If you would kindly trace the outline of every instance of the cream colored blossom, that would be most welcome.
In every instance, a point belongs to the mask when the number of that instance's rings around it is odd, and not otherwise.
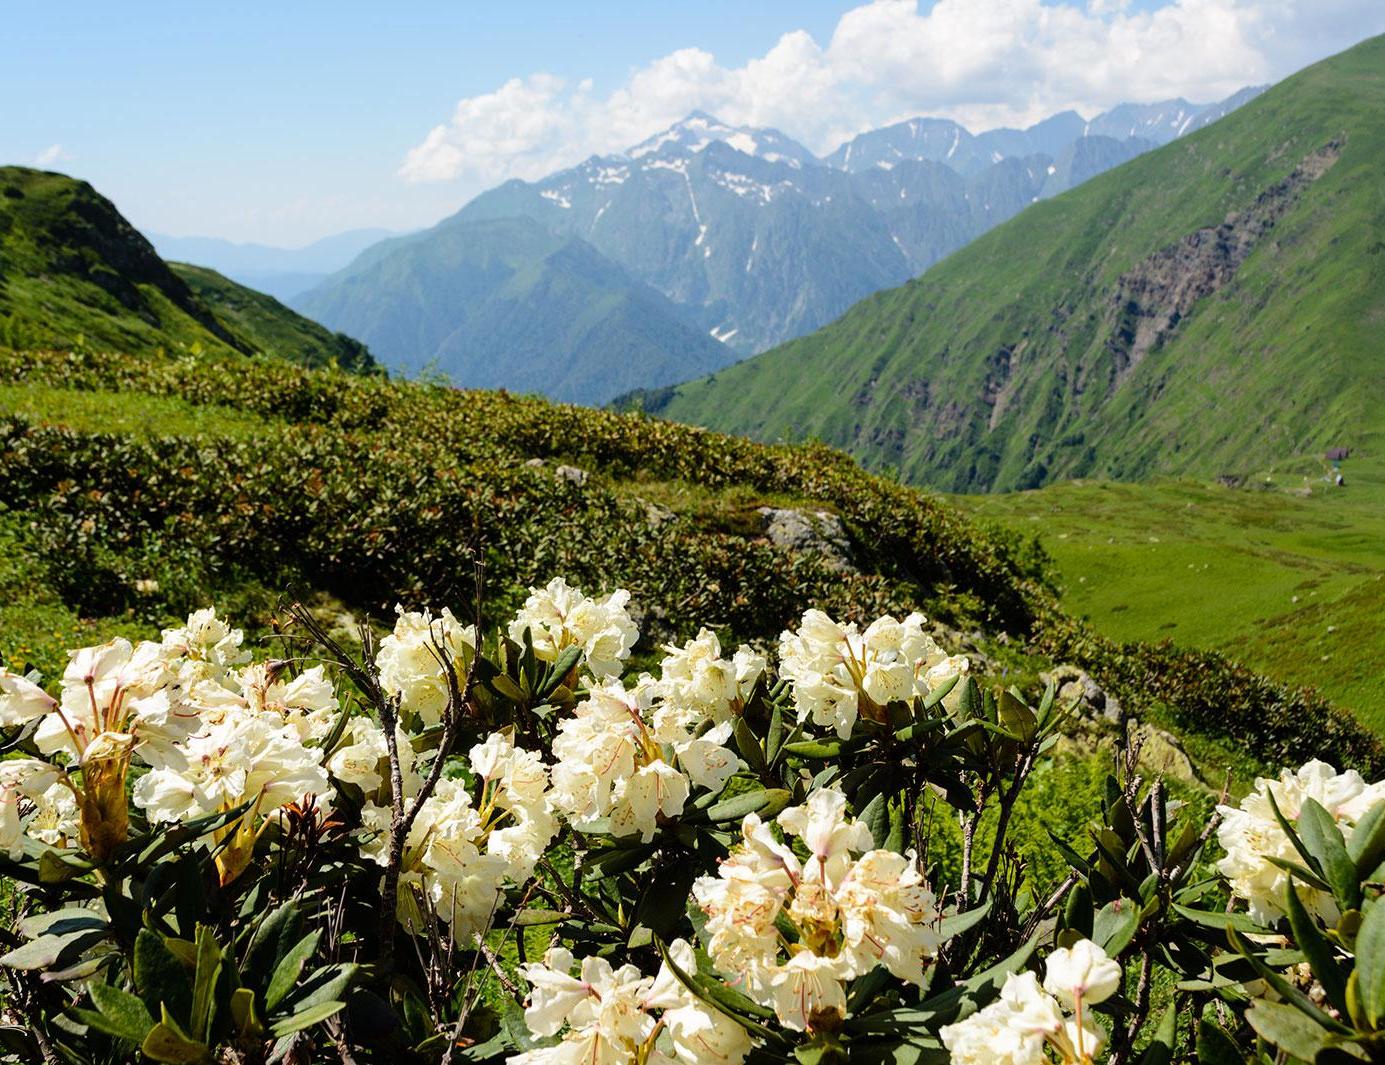
[[[1083,938],[1068,948],[1057,948],[1046,958],[1046,972],[1043,987],[1069,1009],[1073,1009],[1079,999],[1089,1006],[1104,1001],[1120,989],[1122,982],[1122,971],[1118,962],[1109,958],[1103,948],[1089,940]]]
[[[459,686],[464,684],[470,661],[476,650],[475,626],[462,626],[446,607],[436,618],[429,612],[407,612],[399,605],[394,630],[381,640],[376,659],[381,687],[386,693],[399,699],[401,708],[406,715],[416,715],[427,725],[438,724],[450,698],[450,683],[443,661],[449,663]]]
[[[846,798],[834,789],[818,789],[800,806],[782,810],[776,822],[786,837],[797,837],[808,856],[803,858],[753,813],[742,820],[740,841],[714,875],[695,880],[692,895],[705,914],[706,947],[719,972],[730,974],[750,997],[774,1009],[781,1024],[799,1031],[837,1027],[846,1014],[846,983],[883,964],[896,976],[921,986],[940,941],[936,900],[924,881],[914,856],[875,849],[867,826],[846,816]],[[792,951],[786,950],[782,921],[794,929]]]
[[[840,624],[818,609],[806,611],[797,630],[782,633],[779,644],[780,674],[792,684],[799,721],[830,727],[842,738],[849,737],[860,714],[882,721],[884,705],[925,695],[967,666],[964,659],[948,659],[923,628],[924,616],[913,612],[901,621],[887,615],[871,623],[863,632],[854,624]]]
[[[11,727],[23,725],[50,712],[56,705],[56,701],[40,687],[25,677],[0,668],[0,727]]]
[[[580,647],[586,669],[599,679],[618,676],[640,634],[626,610],[631,594],[622,588],[601,599],[590,598],[558,577],[542,588],[532,588],[523,606],[508,628],[509,638],[520,644],[527,629],[537,658],[552,663],[569,647]]]
[[[656,689],[658,698],[679,708],[694,712],[697,717],[719,722],[727,721],[737,714],[767,666],[765,657],[747,646],[740,647],[730,660],[721,657],[721,645],[715,633],[703,628],[694,639],[681,646],[670,644],[665,647],[667,654],[662,661]]]
[[[1337,773],[1332,766],[1314,759],[1296,771],[1284,769],[1278,780],[1260,778],[1238,807],[1218,806],[1223,819],[1216,835],[1225,855],[1218,863],[1218,869],[1229,882],[1233,894],[1246,901],[1251,916],[1258,921],[1271,924],[1283,916],[1289,874],[1270,860],[1299,861],[1297,851],[1278,823],[1268,796],[1272,794],[1281,814],[1292,824],[1309,798],[1317,801],[1335,821],[1349,843],[1357,821],[1375,805],[1385,800],[1385,782],[1367,784],[1356,770]],[[1298,891],[1308,909],[1330,919],[1336,916],[1336,907],[1329,895],[1298,883]]]

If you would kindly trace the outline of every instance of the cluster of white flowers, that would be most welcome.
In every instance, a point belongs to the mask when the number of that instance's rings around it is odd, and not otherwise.
[[[766,657],[743,644],[729,660],[722,657],[721,645],[716,635],[704,627],[694,639],[681,646],[670,644],[665,646],[666,655],[661,662],[660,677],[655,686],[655,695],[664,702],[719,724],[739,714],[756,683],[768,667]]]
[[[593,687],[571,716],[560,722],[552,747],[555,760],[553,804],[579,829],[592,830],[603,818],[613,836],[639,834],[646,843],[654,837],[660,817],[673,818],[681,814],[693,785],[718,793],[743,763],[726,745],[734,725],[729,719],[704,730],[701,710],[671,702],[654,703],[659,684],[644,675],[630,691],[617,679]]]
[[[177,821],[251,804],[238,825],[221,829],[217,841],[234,832],[249,832],[240,845],[253,844],[254,827],[281,805],[312,793],[326,800],[331,792],[319,744],[334,725],[339,704],[320,666],[291,677],[280,664],[245,664],[250,656],[241,650],[242,636],[209,608],[190,615],[185,626],[163,631],[161,640],[132,644],[124,638],[71,652],[56,700],[28,679],[0,670],[0,726],[32,726],[34,746],[53,761],[7,762],[3,782],[3,837],[10,854],[23,847],[15,829],[55,847],[79,837],[86,847],[106,853],[124,837],[126,818],[125,772],[134,757],[151,767],[135,785],[131,798],[156,822]],[[223,877],[234,863],[223,855]]]
[[[957,1023],[941,1028],[940,1036],[951,1055],[952,1065],[1040,1065],[1050,1060],[1045,1049],[1051,1049],[1065,1065],[1090,1065],[1105,1043],[1106,1034],[1087,1009],[1109,998],[1121,988],[1122,970],[1097,944],[1085,939],[1049,954],[1042,987],[1033,971],[1009,975],[996,1002]]]
[[[555,662],[568,647],[580,647],[586,670],[600,679],[619,675],[640,633],[626,610],[631,593],[620,589],[601,599],[589,598],[558,576],[542,588],[533,588],[521,609],[508,628],[510,638],[520,644],[527,629],[536,655],[542,661]]]
[[[882,965],[896,977],[922,986],[925,966],[939,948],[939,915],[934,894],[925,883],[914,855],[875,849],[868,827],[845,816],[846,797],[834,789],[814,791],[804,805],[783,810],[776,819],[785,836],[799,839],[809,855],[803,862],[756,814],[747,815],[741,826],[742,840],[714,876],[695,881],[692,894],[707,916],[708,951],[720,972],[736,975],[734,981],[749,997],[774,1010],[781,1024],[798,1031],[835,1027],[846,1013],[845,982]],[[789,923],[796,937],[792,950],[786,951],[782,923]]]
[[[427,726],[439,723],[451,695],[448,669],[459,685],[463,683],[476,649],[475,626],[462,626],[446,607],[436,619],[428,612],[407,612],[401,607],[396,607],[398,616],[393,632],[382,639],[376,657],[380,683],[386,694],[398,698],[402,712],[408,717],[415,715]]]
[[[1284,768],[1278,780],[1259,778],[1238,807],[1218,806],[1223,819],[1218,829],[1218,840],[1225,853],[1217,867],[1229,882],[1233,894],[1247,902],[1250,915],[1257,921],[1272,923],[1283,917],[1289,873],[1274,861],[1300,861],[1299,855],[1275,815],[1274,804],[1290,824],[1297,820],[1306,801],[1315,800],[1334,819],[1349,844],[1357,821],[1385,798],[1385,782],[1368,783],[1354,770],[1338,774],[1331,765],[1314,759],[1295,771]],[[1308,910],[1335,921],[1336,907],[1330,895],[1298,882],[1297,889]]]
[[[959,656],[949,657],[923,628],[925,617],[915,612],[900,621],[886,614],[861,631],[853,624],[840,624],[818,609],[806,611],[797,631],[784,631],[779,642],[780,675],[791,683],[799,721],[835,728],[839,738],[849,737],[860,715],[883,721],[881,711],[888,703],[924,696],[953,677],[969,671],[969,660]],[[957,689],[946,698],[955,703],[961,692]]]
[[[459,940],[469,938],[487,929],[506,883],[523,884],[557,832],[557,823],[548,804],[548,769],[536,753],[516,747],[510,733],[493,733],[469,751],[470,765],[479,782],[480,794],[475,803],[463,780],[442,778],[420,808],[406,839],[402,861],[397,913],[400,923],[411,933],[425,927],[424,906],[428,906]],[[367,802],[362,811],[362,853],[383,867],[387,865],[392,806]],[[418,794],[418,777],[412,774],[405,782],[406,798]]]
[[[643,975],[635,966],[627,964],[615,970],[607,960],[593,955],[583,959],[575,976],[576,960],[564,947],[550,949],[543,962],[521,967],[532,989],[525,1011],[526,1024],[537,1037],[549,1037],[564,1033],[559,1043],[508,1057],[510,1065],[622,1065],[639,1061],[650,1065],[739,1065],[752,1047],[750,1037],[740,1025],[690,993],[666,963],[654,979]],[[697,972],[693,948],[684,940],[674,940],[668,954],[684,973]]]

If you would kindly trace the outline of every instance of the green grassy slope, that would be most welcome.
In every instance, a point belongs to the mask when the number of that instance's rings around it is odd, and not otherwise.
[[[342,333],[335,333],[290,309],[273,297],[243,286],[208,268],[180,263],[169,263],[170,268],[217,317],[238,336],[247,339],[259,353],[314,366],[336,363],[347,369],[365,371],[374,369],[374,361],[365,345]]]
[[[374,367],[368,352],[359,343],[326,330],[271,299],[210,272],[192,267],[171,268],[110,202],[88,184],[60,174],[19,167],[0,167],[0,344],[106,348],[125,352],[192,351],[245,354],[265,353],[310,366],[336,361],[355,370]]]
[[[1345,463],[1346,489],[1337,489],[1300,470],[1278,471],[1244,489],[1181,479],[1150,483],[1070,482],[1032,491],[955,498],[971,514],[1038,537],[1055,562],[1065,608],[1089,619],[1102,632],[1121,640],[1173,639],[1181,644],[1226,652],[1270,676],[1314,687],[1385,732],[1385,484],[1385,460],[1370,451]]]
[[[1385,425],[1378,387],[1385,379],[1385,142],[1385,38],[1375,38],[1294,76],[1212,126],[1025,211],[906,285],[863,301],[832,326],[707,378],[642,398],[644,408],[674,419],[772,439],[818,438],[846,448],[872,468],[896,467],[908,480],[957,491],[1020,489],[1071,475],[1132,479],[1163,472],[1213,476],[1343,442]],[[1133,343],[1163,309],[1182,315],[1158,344]]]

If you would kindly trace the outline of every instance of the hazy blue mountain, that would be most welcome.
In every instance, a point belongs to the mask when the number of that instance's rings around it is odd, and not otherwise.
[[[149,233],[148,238],[163,258],[209,267],[240,283],[285,301],[314,286],[329,274],[344,267],[365,249],[392,235],[390,230],[379,228],[361,228],[326,237],[300,248],[283,248],[254,243],[241,243],[210,237],[175,237]]]
[[[508,388],[575,402],[602,403],[642,382],[666,384],[725,367],[736,356],[685,317],[683,312],[658,291],[638,281],[583,240],[559,234],[528,218],[472,219],[455,216],[432,229],[378,245],[294,303],[298,309],[326,325],[366,339],[384,366],[407,373],[436,368],[464,387]]]

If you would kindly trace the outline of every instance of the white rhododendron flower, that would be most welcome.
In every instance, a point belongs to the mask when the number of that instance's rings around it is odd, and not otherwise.
[[[42,760],[31,758],[0,759],[0,854],[5,854],[12,860],[18,860],[23,855],[25,835],[40,838],[29,830],[40,805],[45,802],[54,803],[58,801],[57,796],[49,796],[50,790],[57,788],[66,792],[71,800],[72,793],[59,769]],[[75,799],[72,807],[75,813]]]
[[[1104,949],[1090,940],[1082,939],[1069,948],[1060,948],[1052,952],[1046,960],[1044,989],[1056,997],[1065,1008],[1073,1009],[1078,999],[1090,1005],[1103,1002],[1120,989],[1122,982],[1122,969],[1116,961],[1109,958]]]
[[[228,677],[234,669],[250,660],[250,652],[242,650],[243,634],[218,617],[214,608],[208,607],[190,614],[184,626],[162,630],[161,641],[166,657],[179,662],[182,681],[187,684],[204,679],[220,681]]]
[[[705,628],[700,630],[696,638],[681,646],[670,644],[664,647],[668,653],[661,663],[660,679],[654,684],[658,697],[665,702],[719,723],[730,719],[739,712],[757,681],[768,667],[765,657],[747,646],[740,647],[730,660],[722,658],[720,642],[714,633]]]
[[[638,834],[645,843],[654,837],[660,817],[673,818],[681,814],[693,784],[718,792],[743,763],[724,745],[731,735],[729,721],[700,736],[694,736],[682,711],[651,710],[655,684],[645,678],[628,692],[618,679],[592,689],[588,698],[579,703],[572,716],[561,721],[551,749],[555,758],[553,804],[580,829],[606,817],[613,835]],[[672,749],[673,762],[666,761],[667,747]]]
[[[259,714],[249,709],[226,715],[217,723],[206,727],[171,749],[157,753],[154,767],[135,783],[133,801],[147,812],[152,821],[174,822],[232,809],[248,801],[253,805],[245,816],[265,815],[287,803],[312,795],[322,799],[330,796],[331,789],[327,774],[320,764],[322,750],[305,746],[295,730],[271,714]]]
[[[1272,924],[1284,915],[1285,894],[1290,874],[1270,860],[1300,861],[1300,856],[1276,819],[1269,795],[1273,796],[1280,812],[1292,825],[1309,799],[1318,802],[1335,821],[1349,844],[1356,823],[1374,806],[1385,800],[1385,781],[1369,784],[1354,770],[1338,774],[1332,766],[1314,759],[1296,771],[1284,769],[1278,780],[1260,778],[1238,807],[1218,806],[1223,819],[1216,835],[1225,855],[1218,863],[1218,870],[1228,879],[1233,894],[1246,901],[1252,919]],[[1308,910],[1330,919],[1337,917],[1335,904],[1330,896],[1298,882],[1296,887]]]
[[[873,622],[862,632],[853,624],[840,625],[819,609],[806,611],[797,630],[782,633],[779,646],[780,674],[792,684],[799,721],[834,728],[841,739],[848,738],[860,715],[883,721],[882,708],[889,703],[923,696],[969,668],[965,659],[947,657],[923,627],[925,618],[916,612],[899,621],[888,615]]]
[[[800,1032],[835,1027],[847,1009],[845,983],[883,964],[897,977],[922,986],[925,967],[938,950],[940,916],[934,895],[924,881],[915,856],[875,849],[868,827],[845,816],[846,798],[833,788],[812,792],[804,805],[783,810],[776,821],[786,836],[799,838],[808,855],[803,860],[755,814],[747,815],[741,826],[742,841],[721,865],[716,876],[701,877],[693,886],[694,897],[706,915],[707,949],[720,972],[735,975],[747,994],[775,1012],[781,1024]],[[798,933],[794,952],[788,955],[778,922],[786,919]]]
[[[441,778],[415,818],[405,842],[397,910],[399,922],[412,933],[425,927],[424,906],[430,907],[448,926],[454,938],[464,941],[486,930],[498,905],[506,883],[524,884],[557,832],[557,820],[548,809],[548,769],[538,754],[514,747],[512,736],[497,732],[469,752],[473,770],[480,779],[480,794],[474,801],[463,780]],[[392,816],[390,806],[367,803],[363,809],[362,853],[381,866],[388,865],[388,830]],[[416,776],[412,785],[406,782],[406,793],[415,793],[418,785]]]
[[[289,678],[277,664],[266,663],[250,666],[241,673],[240,685],[247,703],[255,713],[275,715],[305,742],[321,740],[331,732],[336,723],[339,706],[333,685],[326,679],[323,666],[315,666]]]
[[[1071,948],[1055,951],[1049,958],[1043,987],[1034,972],[1010,973],[997,1001],[959,1022],[944,1027],[938,1032],[955,1065],[1041,1065],[1051,1060],[1045,1050],[1050,1048],[1065,1065],[1089,1065],[1105,1044],[1106,1034],[1085,1007],[1107,999],[1119,987],[1119,967],[1096,945],[1082,939]],[[1074,1017],[1064,1013],[1064,1006],[1075,1011]],[[1110,970],[1114,965],[1116,972],[1114,980]],[[1050,991],[1058,987],[1058,998]]]
[[[161,645],[149,642],[134,646],[122,637],[105,644],[72,652],[62,679],[61,697],[53,712],[43,717],[34,735],[35,744],[43,754],[62,753],[77,760],[88,761],[87,750],[104,732],[130,738],[134,743],[147,737],[164,738],[179,725],[170,713],[169,698],[162,688],[169,675],[169,661]],[[113,746],[121,753],[128,753],[130,745],[122,740]],[[105,740],[97,749],[113,747]]]
[[[580,647],[587,670],[598,678],[619,676],[640,634],[626,610],[631,594],[622,588],[599,600],[587,596],[558,577],[542,588],[532,588],[522,608],[509,625],[508,634],[515,643],[522,643],[525,630],[529,631],[536,657],[552,663],[569,647]]]
[[[752,1044],[743,1027],[689,994],[666,963],[655,978],[647,977],[631,963],[615,968],[604,958],[589,955],[578,964],[569,950],[554,946],[541,962],[520,967],[531,988],[525,1010],[525,1021],[533,1035],[544,1039],[562,1034],[560,1042],[506,1058],[511,1065],[625,1065],[634,1061],[660,1065],[740,1065]],[[692,947],[681,939],[669,944],[669,954],[686,973],[697,970]]]
[[[439,722],[450,698],[449,680],[439,655],[449,662],[460,686],[464,684],[470,660],[475,654],[477,641],[475,625],[462,626],[446,607],[436,618],[428,612],[408,612],[398,605],[395,629],[380,641],[376,661],[381,687],[389,695],[398,697],[403,712],[417,716],[430,726]]]
[[[40,687],[25,677],[0,668],[0,727],[21,726],[52,711],[57,702]]]

